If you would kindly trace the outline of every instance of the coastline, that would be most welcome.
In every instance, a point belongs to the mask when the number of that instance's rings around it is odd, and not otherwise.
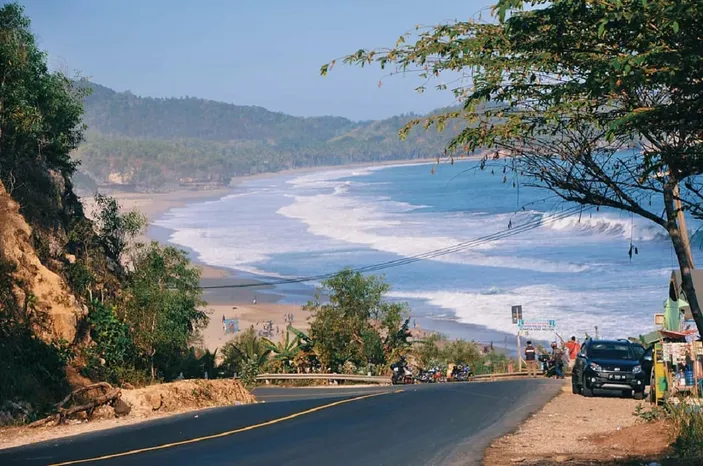
[[[205,289],[203,295],[211,319],[207,328],[202,331],[201,340],[202,346],[212,351],[226,343],[233,335],[224,333],[222,318],[238,319],[240,331],[252,326],[257,330],[263,330],[265,321],[271,321],[273,332],[272,338],[277,339],[285,326],[284,315],[293,314],[295,327],[305,331],[309,327],[307,320],[309,313],[301,310],[301,306],[308,298],[312,298],[312,290],[309,296],[296,296],[298,303],[286,304],[279,302],[290,296],[274,293],[274,286],[259,285],[252,287]],[[311,167],[234,178],[228,187],[214,190],[180,190],[164,193],[138,193],[121,191],[114,189],[102,191],[116,199],[125,211],[138,210],[146,216],[149,226],[143,235],[136,240],[143,242],[154,241],[169,244],[171,230],[152,224],[171,209],[218,200],[236,190],[238,185],[250,180],[334,170],[412,165],[427,165],[437,163],[437,159],[418,159],[342,165]],[[417,315],[418,329],[442,333],[453,339],[458,338],[473,340],[485,345],[494,344],[496,348],[510,353],[516,350],[516,339],[514,334],[490,330],[482,326],[462,323],[452,319],[433,319],[427,316]],[[178,246],[189,254],[191,261],[201,269],[201,285],[205,287],[230,285],[262,284],[261,280],[244,272],[224,267],[213,266],[202,262],[192,250]],[[88,216],[92,211],[93,200],[83,198]],[[481,159],[483,154],[460,158],[460,161]],[[443,159],[438,163],[448,163]]]

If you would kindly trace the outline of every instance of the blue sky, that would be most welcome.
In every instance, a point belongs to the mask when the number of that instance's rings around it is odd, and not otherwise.
[[[408,112],[424,112],[452,103],[451,93],[431,91],[419,96],[412,90],[421,82],[414,76],[389,78],[380,89],[377,85],[383,74],[378,68],[357,69],[339,66],[326,79],[319,76],[319,65],[358,49],[393,45],[398,36],[420,24],[428,25],[451,19],[466,19],[491,4],[491,0],[448,0],[437,3],[425,0],[206,0],[200,2],[179,0],[23,0],[41,48],[48,52],[50,65],[60,70],[77,71],[98,83],[120,91],[129,90],[138,95],[164,97],[189,95],[244,105],[255,105],[300,116],[337,115],[357,119],[375,119]]]

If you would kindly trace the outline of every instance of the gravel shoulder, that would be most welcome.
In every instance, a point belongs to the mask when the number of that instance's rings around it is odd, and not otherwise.
[[[519,427],[516,431],[497,440],[485,451],[484,462],[485,466],[566,464],[573,465],[616,464],[630,464],[634,461],[659,457],[665,453],[670,443],[665,425],[658,423],[645,423],[634,415],[637,406],[645,402],[610,396],[588,398],[572,394],[570,384],[564,386],[562,393],[551,401]]]

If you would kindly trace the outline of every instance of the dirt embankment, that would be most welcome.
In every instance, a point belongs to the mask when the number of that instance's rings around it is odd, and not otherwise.
[[[632,461],[658,457],[665,453],[670,443],[667,427],[660,422],[645,423],[634,415],[637,406],[645,402],[615,397],[602,397],[588,398],[571,394],[571,386],[565,386],[564,391],[528,420],[515,432],[495,441],[486,451],[484,461],[485,466],[534,465],[546,466],[555,464],[584,465],[628,464]]]
[[[41,326],[35,330],[36,335],[48,342],[59,338],[72,344],[75,337],[78,317],[86,312],[70,292],[68,286],[62,278],[43,265],[30,242],[31,229],[19,211],[19,206],[6,191],[0,181],[0,256],[17,268],[13,274],[14,281],[22,286],[16,285],[13,291],[20,307],[30,308],[37,313],[36,320]]]
[[[26,426],[4,428],[0,429],[0,449],[13,447],[31,443],[132,424],[173,414],[213,407],[255,403],[257,399],[238,381],[226,378],[217,380],[186,380],[170,383],[153,385],[137,389],[122,389],[120,398],[130,406],[129,414],[118,415],[111,406],[103,406],[95,410],[90,420],[84,416],[68,421],[63,425],[32,428]]]

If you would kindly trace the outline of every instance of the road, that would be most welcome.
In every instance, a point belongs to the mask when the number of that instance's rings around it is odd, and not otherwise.
[[[527,416],[541,407],[562,388],[560,382],[543,379],[483,383],[455,383],[390,387],[346,388],[265,388],[254,391],[258,398],[267,403],[210,409],[97,432],[0,451],[0,465],[55,465],[84,464],[148,466],[165,464],[169,466],[192,465],[399,465],[479,464],[484,449],[493,439],[518,426]]]

